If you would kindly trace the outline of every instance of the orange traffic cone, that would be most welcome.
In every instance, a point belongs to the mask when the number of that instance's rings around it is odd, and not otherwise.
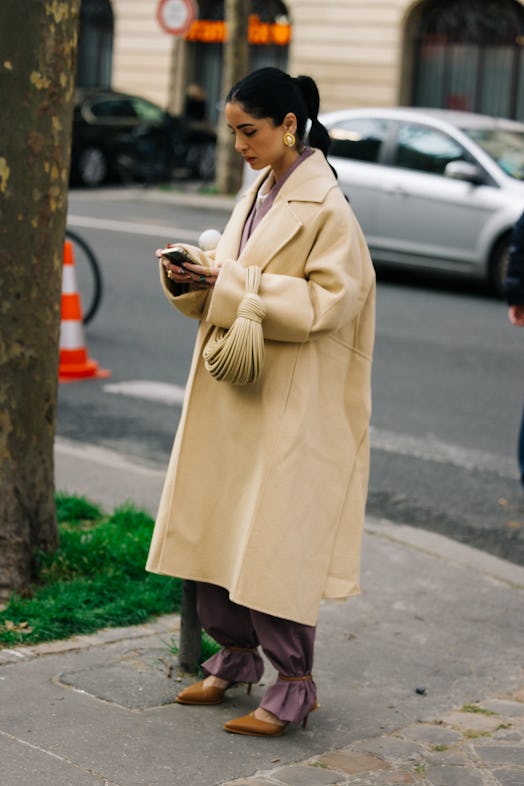
[[[73,246],[70,240],[66,240],[64,244],[61,315],[60,339],[59,382],[69,382],[85,378],[97,378],[110,376],[110,371],[99,369],[97,362],[89,358],[84,338],[81,303],[76,283]]]

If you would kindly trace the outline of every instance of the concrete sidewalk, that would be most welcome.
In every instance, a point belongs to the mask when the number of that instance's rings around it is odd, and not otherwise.
[[[324,786],[328,784],[460,786],[524,786],[524,648],[522,604],[524,569],[429,532],[368,518],[363,558],[363,595],[347,602],[326,602],[320,611],[315,670],[321,708],[311,715],[307,730],[291,727],[281,739],[258,739],[225,734],[222,723],[255,707],[272,674],[270,667],[250,697],[238,686],[231,690],[229,701],[217,707],[185,707],[172,701],[188,677],[179,674],[167,644],[178,638],[179,620],[175,614],[134,628],[101,631],[95,635],[34,647],[0,650],[0,786],[178,786],[270,786]],[[83,494],[110,510],[127,499],[155,513],[164,469],[144,466],[105,450],[57,440],[56,457],[57,488]]]

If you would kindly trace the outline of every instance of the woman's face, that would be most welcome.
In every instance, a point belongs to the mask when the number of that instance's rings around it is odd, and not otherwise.
[[[254,170],[260,170],[268,166],[272,168],[277,178],[285,173],[299,155],[295,147],[290,148],[284,144],[284,134],[288,131],[296,135],[296,119],[294,113],[287,113],[281,125],[275,126],[271,118],[256,118],[245,112],[241,104],[237,102],[226,103],[225,114],[228,125],[235,137],[235,149]]]

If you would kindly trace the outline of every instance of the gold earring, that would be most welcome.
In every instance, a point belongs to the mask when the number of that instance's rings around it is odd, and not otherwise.
[[[296,143],[296,138],[294,134],[288,131],[284,133],[283,142],[284,140],[284,145],[290,148],[294,147]]]

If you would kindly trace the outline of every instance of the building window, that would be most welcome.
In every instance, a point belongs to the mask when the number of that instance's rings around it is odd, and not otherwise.
[[[111,86],[112,68],[113,28],[113,13],[110,0],[82,0],[80,10],[76,84],[82,87],[107,87]]]
[[[414,75],[411,103],[416,106],[439,107],[477,112],[497,116],[524,119],[524,61],[522,57],[522,48],[524,44],[524,8],[515,0],[425,0],[415,10],[412,31],[414,46],[413,71]]]
[[[250,0],[250,12],[257,15],[262,22],[272,22],[281,18],[287,19],[288,13],[284,2],[280,0]],[[218,20],[224,20],[224,0],[198,0],[199,19]]]

